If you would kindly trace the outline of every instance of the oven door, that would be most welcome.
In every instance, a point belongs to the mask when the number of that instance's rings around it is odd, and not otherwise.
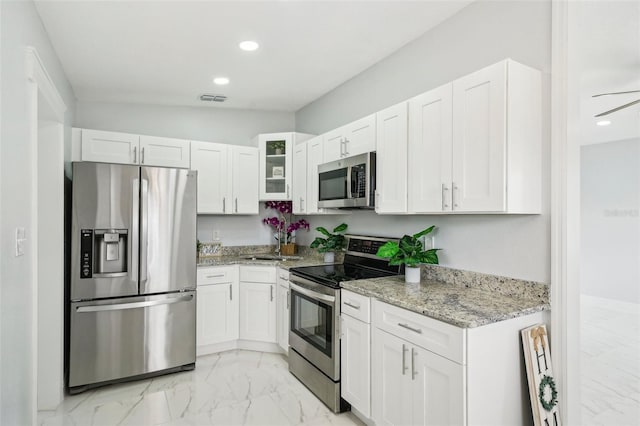
[[[290,295],[291,299],[290,312],[290,322],[289,345],[297,352],[334,381],[338,381],[340,377],[340,363],[339,356],[340,352],[338,322],[339,324],[340,290],[332,289],[299,277],[291,277]]]

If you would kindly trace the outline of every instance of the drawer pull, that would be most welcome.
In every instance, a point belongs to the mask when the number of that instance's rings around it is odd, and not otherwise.
[[[358,310],[360,309],[360,306],[359,305],[355,305],[350,303],[346,301],[344,303],[345,305]]]
[[[224,272],[223,274],[209,275],[206,276],[206,278],[212,278],[223,277],[225,276]]]
[[[415,380],[415,376],[417,375],[417,371],[415,369],[415,356],[417,351],[413,348],[411,348],[411,372],[412,380]]]
[[[398,323],[398,326],[409,330],[416,333],[421,334],[422,334],[422,330],[421,329],[417,329],[410,326],[408,324]]]

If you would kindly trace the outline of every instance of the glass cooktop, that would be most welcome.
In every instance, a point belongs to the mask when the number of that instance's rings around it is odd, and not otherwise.
[[[397,275],[398,271],[386,271],[357,265],[343,264],[323,264],[325,265],[290,268],[290,272],[295,275],[320,283],[333,288],[339,288],[340,281],[345,281],[375,278],[380,277]]]

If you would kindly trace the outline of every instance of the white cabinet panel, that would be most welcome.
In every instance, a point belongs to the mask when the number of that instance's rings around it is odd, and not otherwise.
[[[283,269],[279,269],[277,283],[278,283],[277,290],[277,338],[278,344],[285,353],[288,352],[289,340],[290,316],[289,276],[289,272]]]
[[[239,295],[238,286],[238,281],[226,283],[206,285],[198,286],[197,297],[197,346],[201,346],[220,343],[238,339],[239,333],[239,306],[238,299]]]
[[[410,178],[408,184],[408,211],[414,213],[433,213],[451,211],[452,176],[451,178],[452,158],[452,84],[449,83],[409,100],[409,119],[408,174]]]
[[[371,401],[370,372],[370,353],[371,349],[370,332],[370,325],[342,313],[341,320],[341,396],[366,417],[370,417]]]
[[[308,141],[307,144],[307,190],[306,209],[308,214],[318,213],[318,166],[324,162],[323,139],[321,135]]]
[[[239,214],[259,214],[259,204],[258,200],[259,194],[258,189],[259,167],[259,153],[257,148],[233,146],[232,151],[232,205],[227,207],[227,212],[231,212]]]
[[[189,168],[190,164],[190,156],[189,141],[178,139],[150,136],[140,136],[140,165],[182,168]]]
[[[375,208],[377,213],[407,213],[407,144],[408,134],[407,103],[404,102],[386,109],[377,113],[376,121],[377,125],[377,138],[376,142],[377,148],[377,160],[376,171],[377,175],[376,190],[376,203]]]
[[[461,365],[419,347],[412,346],[410,351],[413,407],[412,424],[437,426],[442,425],[465,425],[465,398],[464,367]]]
[[[343,157],[348,157],[372,151],[376,151],[376,114],[371,114],[371,115],[355,121],[344,126],[345,145],[343,151]]]
[[[344,145],[345,139],[344,132],[345,128],[343,127],[330,131],[323,135],[323,155],[324,159],[323,162],[328,162],[337,160],[344,157]]]
[[[275,133],[273,134],[264,134],[258,136],[258,141],[260,152],[260,173],[259,177],[260,187],[260,191],[259,196],[260,200],[291,200],[292,159],[293,139],[293,133]]]
[[[303,214],[307,213],[308,202],[307,197],[307,143],[302,143],[294,146],[293,156],[292,200],[293,214]]]
[[[197,209],[199,214],[221,214],[225,213],[225,207],[229,212],[231,209],[231,198],[229,192],[230,177],[229,146],[224,144],[191,141],[191,169],[198,171],[197,203],[198,207]]]
[[[139,146],[140,135],[85,129],[82,129],[82,150],[81,155],[82,161],[129,164],[139,164],[140,159]]]
[[[507,65],[505,61],[480,70],[453,82],[453,166],[452,170],[453,186],[453,210],[463,212],[506,211],[506,172],[507,74]]]
[[[277,343],[276,316],[276,284],[255,283],[247,282],[240,282],[240,339],[273,343]]]
[[[412,394],[411,381],[409,373],[408,354],[410,347],[409,343],[395,336],[374,328],[372,346],[372,417],[377,425],[412,425]]]

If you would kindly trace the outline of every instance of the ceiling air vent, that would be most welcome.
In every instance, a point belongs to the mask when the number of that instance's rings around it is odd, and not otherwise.
[[[209,102],[224,102],[227,98],[226,96],[222,95],[216,95],[204,94],[200,96],[200,100],[202,101]]]

